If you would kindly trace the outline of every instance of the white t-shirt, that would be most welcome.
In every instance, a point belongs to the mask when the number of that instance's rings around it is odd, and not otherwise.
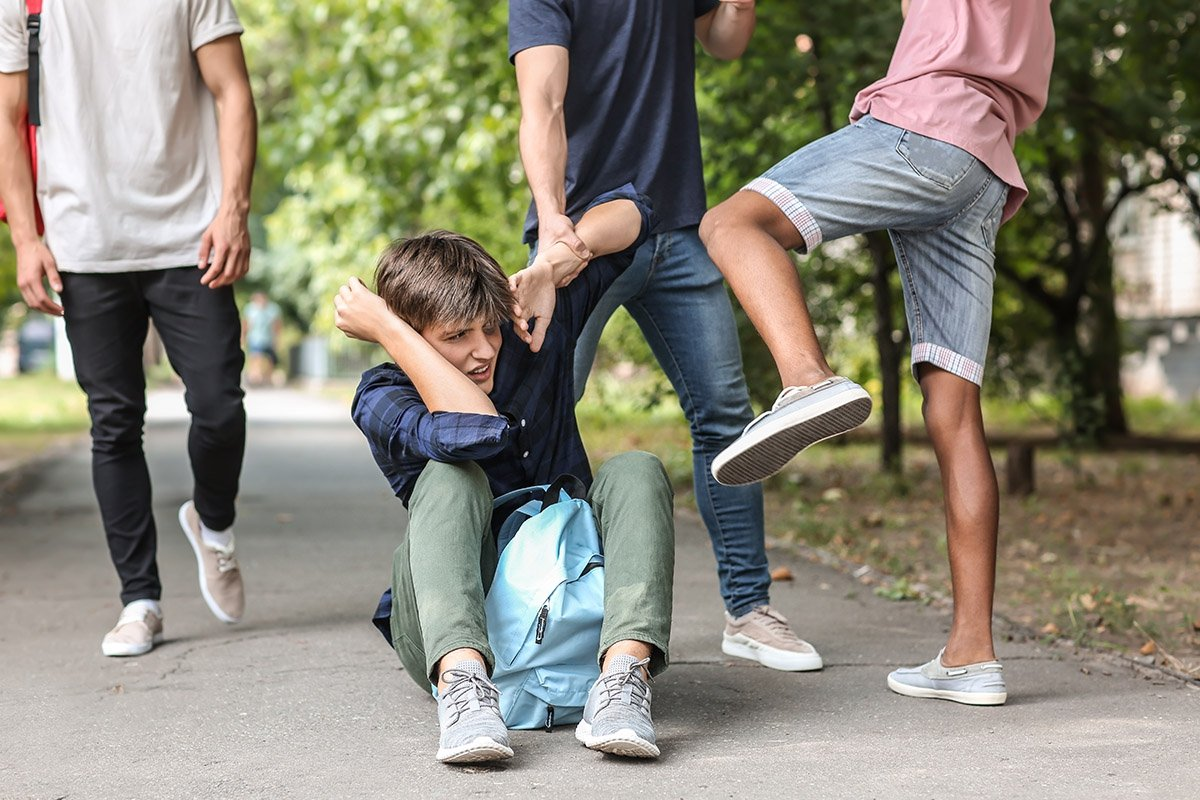
[[[201,236],[215,216],[220,202],[221,182],[214,98],[202,81],[193,51],[217,39],[244,31],[229,0],[44,0],[40,37],[41,64],[37,194],[45,223],[45,240],[62,271],[91,273],[137,271],[196,264]],[[27,71],[27,14],[24,0],[0,0],[0,73]]]

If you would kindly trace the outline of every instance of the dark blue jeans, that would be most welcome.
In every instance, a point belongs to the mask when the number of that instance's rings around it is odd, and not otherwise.
[[[575,369],[577,398],[583,394],[601,333],[612,313],[623,304],[640,328],[677,394],[688,421],[693,441],[694,488],[698,507],[710,536],[717,563],[721,594],[727,610],[736,617],[768,601],[770,578],[765,549],[763,499],[761,485],[733,487],[719,485],[711,475],[712,459],[739,436],[752,417],[735,323],[724,281],[700,240],[696,225],[652,236],[638,251],[633,263],[601,299],[577,343]]]

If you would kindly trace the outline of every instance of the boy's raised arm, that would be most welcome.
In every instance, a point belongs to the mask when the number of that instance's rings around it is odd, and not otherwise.
[[[590,262],[581,258],[564,243],[558,242],[539,252],[532,265],[511,276],[510,282],[517,304],[514,331],[537,353],[540,349],[556,305],[556,289],[567,286]],[[632,245],[640,236],[644,222],[642,213],[632,200],[622,198],[599,204],[588,209],[574,229],[595,258],[623,251]]]
[[[335,325],[350,337],[380,344],[412,382],[430,412],[454,412],[500,416],[490,398],[478,385],[436,351],[419,333],[392,312],[381,297],[370,290],[357,278],[351,278],[335,298]]]

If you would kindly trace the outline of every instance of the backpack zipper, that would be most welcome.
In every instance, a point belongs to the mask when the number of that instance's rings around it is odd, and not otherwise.
[[[535,643],[540,645],[543,641],[547,625],[549,609],[548,604],[544,604],[539,611],[536,622],[535,635]]]

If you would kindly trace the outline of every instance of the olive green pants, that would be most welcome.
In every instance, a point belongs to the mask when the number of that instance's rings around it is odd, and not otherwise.
[[[430,461],[416,482],[409,504],[408,532],[394,555],[391,629],[395,648],[407,672],[426,690],[437,680],[436,667],[443,656],[457,648],[479,650],[491,671],[495,661],[486,636],[485,598],[498,562],[491,527],[493,494],[482,468],[471,462],[453,464]],[[673,491],[661,462],[649,453],[631,452],[612,458],[599,469],[588,498],[595,515],[605,557],[604,615],[598,661],[612,644],[628,639],[652,645],[651,674],[666,669],[671,622],[674,557]]]

